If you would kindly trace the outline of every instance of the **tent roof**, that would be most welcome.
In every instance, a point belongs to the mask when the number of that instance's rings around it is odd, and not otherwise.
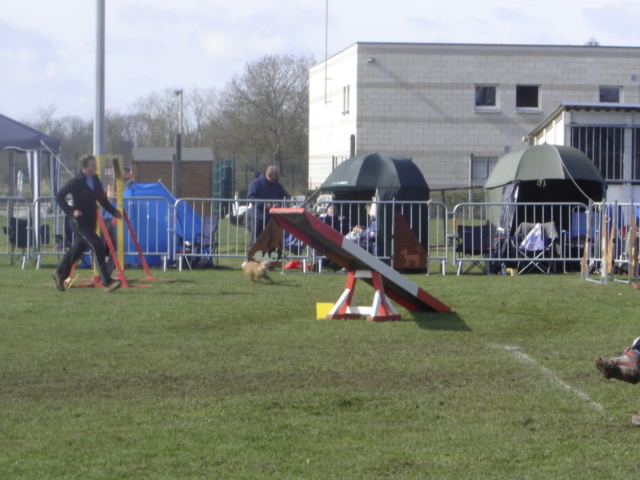
[[[390,154],[373,153],[354,157],[344,161],[334,169],[321,186],[322,190],[337,191],[364,190],[364,189],[413,188],[428,190],[428,185],[418,166],[413,163],[411,159]]]
[[[48,149],[55,153],[59,152],[60,146],[60,140],[40,132],[30,127],[5,116],[0,113],[0,151],[10,149],[26,151],[33,150],[44,150]]]
[[[484,186],[485,189],[494,188],[518,181],[549,179],[570,180],[568,179],[593,181],[603,184],[605,183],[597,169],[589,157],[579,150],[569,146],[543,144],[528,147],[508,153],[499,160],[492,170]]]

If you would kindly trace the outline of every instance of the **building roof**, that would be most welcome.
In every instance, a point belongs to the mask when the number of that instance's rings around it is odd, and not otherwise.
[[[142,147],[132,148],[132,162],[172,162],[176,152],[176,148]],[[181,161],[186,162],[214,162],[214,155],[211,147],[189,147],[187,148],[182,148],[181,157]]]
[[[535,137],[559,116],[559,113],[571,111],[592,111],[596,112],[601,111],[612,112],[610,111],[625,112],[640,112],[640,104],[634,103],[617,103],[595,102],[562,102],[550,115],[533,130],[529,134],[530,137]]]
[[[358,41],[337,52],[327,59],[320,60],[312,68],[324,65],[325,61],[341,55],[354,49],[363,55],[369,55],[373,53],[387,53],[406,54],[411,51],[420,53],[431,52],[435,55],[442,54],[450,55],[457,54],[469,54],[481,51],[490,51],[496,54],[512,54],[516,55],[524,53],[533,56],[547,56],[552,52],[562,54],[562,53],[581,56],[607,57],[613,50],[619,55],[624,55],[635,61],[640,48],[635,46],[625,46],[593,44],[588,43],[583,45],[512,44],[470,43],[429,43],[407,42],[368,42]]]

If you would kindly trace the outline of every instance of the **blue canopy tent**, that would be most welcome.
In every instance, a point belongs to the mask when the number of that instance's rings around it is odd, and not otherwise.
[[[180,238],[192,241],[195,236],[201,233],[201,223],[199,214],[186,202],[181,202],[175,209],[176,199],[163,184],[158,182],[148,183],[135,182],[130,184],[123,194],[124,200],[124,206],[143,252],[169,252],[168,261],[172,262],[175,258],[176,247],[173,233],[175,232]],[[162,257],[159,253],[144,256],[149,266],[157,266],[162,264]],[[135,247],[129,231],[125,229],[125,252],[135,252]],[[125,264],[141,265],[141,261],[137,255],[125,255]]]

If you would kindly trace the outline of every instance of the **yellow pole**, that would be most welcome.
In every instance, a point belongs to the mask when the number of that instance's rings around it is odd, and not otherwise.
[[[122,212],[124,211],[123,192],[123,181],[122,166],[123,159],[121,155],[120,155],[113,158],[112,162],[115,178],[116,200],[116,208]],[[124,222],[120,222],[120,226],[117,230],[117,250],[118,260],[124,272],[125,265],[124,260]]]

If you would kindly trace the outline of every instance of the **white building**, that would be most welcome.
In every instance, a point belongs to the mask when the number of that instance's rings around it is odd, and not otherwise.
[[[578,103],[564,102],[529,134],[531,144],[540,144],[545,143],[567,145],[580,149],[593,161],[608,184],[607,201],[640,202],[640,104],[612,103]]]
[[[491,167],[505,153],[528,145],[530,134],[564,103],[605,103],[640,104],[640,47],[437,44],[357,43],[313,67],[310,73],[309,163],[309,188],[318,188],[336,164],[350,156],[374,152],[399,154],[411,158],[419,166],[432,189],[482,185]]]

